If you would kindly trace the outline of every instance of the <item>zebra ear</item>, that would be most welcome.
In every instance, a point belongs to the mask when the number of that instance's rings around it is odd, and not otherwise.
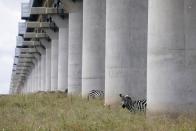
[[[120,97],[122,97],[122,94],[119,94]]]

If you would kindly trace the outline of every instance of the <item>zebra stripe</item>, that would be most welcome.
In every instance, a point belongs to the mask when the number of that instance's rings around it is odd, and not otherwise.
[[[136,108],[135,109],[140,111],[141,113],[141,111],[145,112],[146,108],[146,100],[136,100],[135,103],[137,104],[132,105]]]
[[[88,97],[88,101],[91,97],[92,99],[99,98],[104,98],[104,91],[100,90],[91,90],[90,92],[89,90]]]
[[[141,100],[132,100],[132,98],[128,96],[129,95],[124,96],[121,94],[120,93],[121,100],[121,104],[123,108],[127,108],[130,112],[134,112],[138,111],[142,112],[141,111],[145,112],[146,110],[147,101],[145,99]]]

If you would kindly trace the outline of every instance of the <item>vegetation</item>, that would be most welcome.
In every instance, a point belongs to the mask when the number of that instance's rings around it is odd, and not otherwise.
[[[111,109],[107,107],[104,107],[102,100],[92,100],[88,101],[79,97],[68,97],[61,93],[37,93],[39,94],[26,95],[0,96],[0,131],[196,131],[196,118],[191,119],[186,117],[181,116],[175,119],[170,119],[164,116],[160,117],[155,120],[151,121],[145,118],[144,114],[140,113],[133,114],[121,108],[120,106],[114,109]]]

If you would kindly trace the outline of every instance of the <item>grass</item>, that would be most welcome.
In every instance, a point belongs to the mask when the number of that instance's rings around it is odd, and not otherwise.
[[[181,116],[175,119],[171,119],[164,116],[161,116],[152,121],[147,121],[144,114],[140,113],[133,114],[125,110],[120,108],[120,106],[115,109],[111,109],[103,106],[103,101],[99,100],[92,100],[88,101],[79,97],[67,97],[62,93],[37,93],[39,94],[26,95],[0,96],[0,131],[196,131],[196,118],[189,118]]]

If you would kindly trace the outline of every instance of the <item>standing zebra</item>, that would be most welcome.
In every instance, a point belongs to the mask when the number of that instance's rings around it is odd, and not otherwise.
[[[140,111],[141,113],[141,111],[145,112],[146,110],[146,106],[147,104],[146,99],[140,100],[132,100],[131,97],[130,97],[127,95],[123,96],[122,94],[118,95],[121,97],[121,104],[123,108],[127,108],[130,112]]]
[[[104,91],[100,90],[91,90],[90,92],[89,90],[88,97],[88,101],[91,97],[92,99],[99,98],[104,98]]]

